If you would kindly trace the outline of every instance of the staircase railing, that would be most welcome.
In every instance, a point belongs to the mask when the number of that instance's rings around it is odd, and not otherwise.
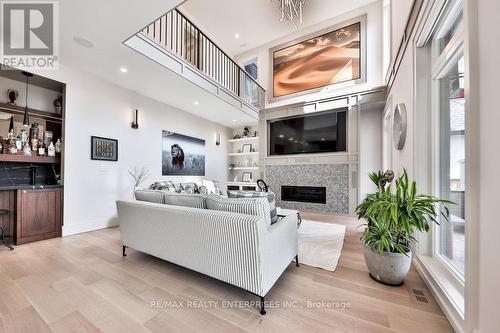
[[[141,33],[165,49],[187,62],[212,79],[233,94],[239,97],[249,104],[258,109],[263,109],[265,101],[265,90],[243,69],[236,63],[207,36],[179,11],[174,9],[143,29]]]

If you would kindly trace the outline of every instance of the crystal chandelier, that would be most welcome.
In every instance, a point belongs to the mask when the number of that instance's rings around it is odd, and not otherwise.
[[[305,4],[305,0],[279,0],[280,4],[281,16],[281,21],[288,20],[293,24],[296,29],[298,29],[298,25],[296,21],[298,18],[299,24],[302,24],[303,12],[303,5]]]

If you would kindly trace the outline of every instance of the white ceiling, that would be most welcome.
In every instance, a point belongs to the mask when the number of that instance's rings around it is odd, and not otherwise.
[[[146,1],[102,0],[65,0],[59,2],[60,20],[60,60],[62,64],[96,75],[115,84],[218,123],[231,127],[241,126],[254,122],[252,118],[216,97],[134,51],[123,44],[124,41],[160,16],[179,4],[183,0],[150,0]],[[86,48],[73,42],[74,36],[87,38],[95,44],[94,48]],[[128,73],[120,73],[120,67],[128,68]],[[195,101],[200,103],[194,106]]]
[[[290,34],[296,31],[293,25],[289,21],[280,22],[279,0],[188,0],[179,7],[183,13],[187,16],[227,52],[232,55],[236,55]],[[378,0],[306,0],[303,12],[303,23],[299,29],[306,28]],[[239,34],[239,38],[235,38],[235,34]]]

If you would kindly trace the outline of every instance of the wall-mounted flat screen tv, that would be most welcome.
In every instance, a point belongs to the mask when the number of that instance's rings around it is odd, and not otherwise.
[[[269,155],[307,154],[316,153],[321,153],[344,152],[347,150],[347,108],[336,110],[273,121],[269,122]]]

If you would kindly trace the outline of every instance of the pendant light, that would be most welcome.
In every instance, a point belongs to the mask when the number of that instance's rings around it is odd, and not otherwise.
[[[9,127],[9,129],[8,133],[10,134],[12,133],[13,135],[14,131],[14,116],[11,116]]]
[[[29,78],[34,76],[33,75],[33,74],[24,71],[23,70],[22,75],[26,76],[26,102],[23,121],[23,126],[25,127],[29,127],[29,122],[28,103],[28,96]]]

